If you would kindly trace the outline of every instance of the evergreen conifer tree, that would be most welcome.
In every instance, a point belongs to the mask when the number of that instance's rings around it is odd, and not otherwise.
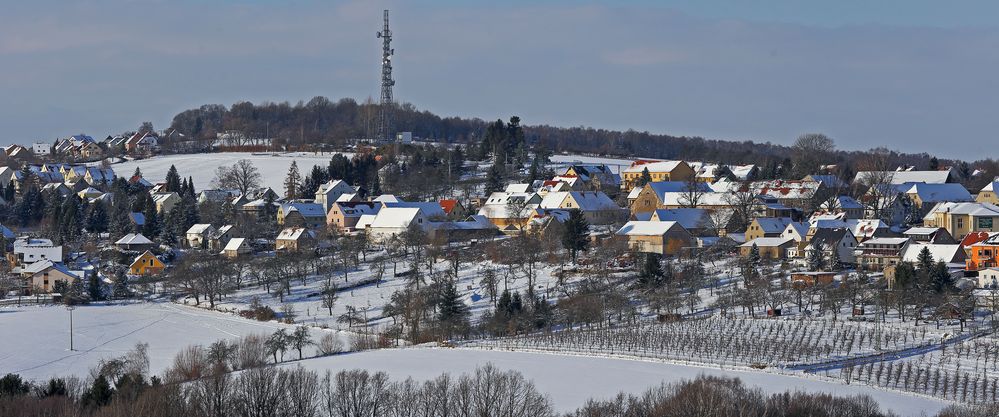
[[[589,244],[589,226],[581,211],[577,209],[572,209],[568,220],[564,223],[562,241],[563,246],[570,251],[572,262],[576,262],[578,252],[585,251]]]

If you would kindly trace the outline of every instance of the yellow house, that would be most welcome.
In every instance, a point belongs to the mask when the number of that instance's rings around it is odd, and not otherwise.
[[[744,239],[748,242],[763,237],[774,238],[781,237],[788,226],[793,222],[791,218],[755,218],[747,228]]]
[[[622,180],[622,189],[629,190],[633,188],[640,182],[644,172],[648,169],[651,181],[689,181],[694,179],[696,173],[685,161],[660,161],[638,160],[633,162],[631,166],[621,172]]]
[[[629,221],[616,234],[617,238],[626,240],[630,249],[636,252],[651,253],[670,256],[679,254],[685,248],[694,246],[694,240],[690,233],[678,223],[673,221]]]
[[[990,203],[972,202],[959,202],[957,203],[938,203],[924,218],[924,227],[938,227],[946,229],[954,238],[960,240],[972,232],[999,232],[999,207]]]
[[[999,198],[995,192],[995,188],[996,182],[991,182],[983,188],[978,194],[975,201],[984,203],[999,204]]]
[[[158,274],[163,271],[165,265],[149,251],[147,250],[136,258],[129,267],[129,273],[132,275],[139,275],[141,276]]]

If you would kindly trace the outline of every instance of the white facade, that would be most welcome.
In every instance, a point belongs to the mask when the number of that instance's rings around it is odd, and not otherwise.
[[[52,145],[48,143],[33,143],[31,149],[34,154],[40,156],[46,155],[50,155]]]
[[[28,265],[38,261],[49,260],[56,262],[62,262],[62,246],[54,246],[51,240],[47,239],[37,239],[23,238],[15,241],[13,245],[13,251],[20,265]]]

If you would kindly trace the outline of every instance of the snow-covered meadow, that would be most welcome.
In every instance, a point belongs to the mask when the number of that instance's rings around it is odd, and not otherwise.
[[[320,371],[331,370],[365,369],[371,372],[384,371],[395,381],[410,377],[419,380],[429,380],[445,372],[454,375],[472,372],[476,367],[491,363],[500,369],[518,371],[534,382],[540,391],[549,395],[557,410],[568,411],[583,405],[588,398],[608,399],[621,392],[638,394],[655,385],[693,379],[700,375],[738,377],[747,385],[771,393],[789,391],[800,391],[841,395],[869,395],[883,407],[905,416],[932,415],[948,404],[944,401],[874,388],[863,385],[852,385],[820,379],[742,370],[721,369],[656,362],[600,357],[471,349],[421,348],[413,348],[370,351],[304,360],[298,363],[309,369]]]
[[[151,374],[158,374],[171,364],[175,355],[187,346],[197,344],[206,345],[222,339],[230,340],[250,334],[270,334],[281,328],[292,330],[293,326],[272,322],[261,322],[166,302],[137,302],[125,304],[97,304],[78,306],[73,312],[73,333],[74,351],[69,351],[69,312],[62,306],[32,306],[0,308],[0,374],[15,373],[29,379],[41,380],[56,376],[86,376],[101,360],[119,357],[135,347],[136,343],[148,343]],[[318,339],[325,330],[312,329],[314,339]]]
[[[215,175],[217,167],[232,165],[242,158],[250,161],[260,170],[262,186],[282,191],[284,178],[292,162],[296,161],[300,171],[303,176],[309,173],[316,164],[325,168],[335,153],[289,152],[272,152],[252,153],[229,152],[225,153],[207,153],[158,156],[146,159],[128,161],[111,165],[118,176],[130,176],[138,166],[145,179],[153,183],[163,182],[171,165],[175,165],[182,178],[192,177],[198,189],[211,188],[210,184]],[[352,154],[343,154],[349,158]]]

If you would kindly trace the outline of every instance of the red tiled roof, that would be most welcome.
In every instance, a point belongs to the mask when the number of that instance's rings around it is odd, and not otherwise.
[[[971,232],[964,237],[960,243],[962,247],[966,247],[986,240],[989,236],[989,232]]]
[[[458,204],[458,201],[455,199],[444,199],[439,201],[440,206],[446,214],[451,214],[454,209]]]

